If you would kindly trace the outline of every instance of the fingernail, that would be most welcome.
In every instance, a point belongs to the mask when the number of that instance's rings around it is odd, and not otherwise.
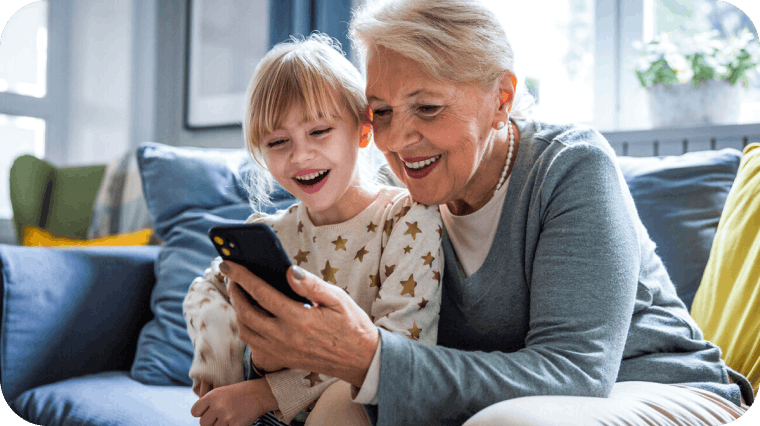
[[[300,280],[304,278],[305,278],[306,275],[304,270],[298,266],[293,266],[293,275],[296,279]]]
[[[222,262],[219,266],[220,271],[225,274],[230,272],[230,269],[228,265],[224,262]]]

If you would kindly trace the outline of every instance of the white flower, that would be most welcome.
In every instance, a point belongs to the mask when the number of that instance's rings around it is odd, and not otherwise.
[[[691,68],[687,68],[683,70],[676,70],[676,76],[679,82],[682,83],[686,83],[692,80],[694,74]]]
[[[690,65],[688,61],[681,54],[677,52],[666,53],[665,58],[671,69],[675,70],[677,72],[683,72],[688,69],[690,70]]]

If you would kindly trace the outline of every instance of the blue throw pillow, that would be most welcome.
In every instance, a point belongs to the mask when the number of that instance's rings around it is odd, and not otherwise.
[[[187,333],[182,310],[182,302],[193,279],[202,275],[216,254],[207,234],[212,225],[242,223],[252,212],[242,185],[249,173],[262,173],[260,169],[253,168],[245,150],[216,150],[200,148],[175,147],[153,143],[144,143],[136,150],[146,203],[152,217],[155,230],[164,243],[155,265],[156,284],[151,297],[151,307],[154,317],[142,330],[139,337],[137,351],[131,370],[132,377],[141,383],[153,385],[192,385],[188,375],[194,349]],[[272,197],[276,204],[266,211],[289,207],[295,199],[279,186]]]
[[[705,151],[689,153],[677,156],[636,158],[632,157],[617,157],[642,221],[657,246],[656,250],[676,287],[677,293],[688,309],[700,284],[723,207],[739,166],[742,153],[735,149],[725,149],[718,151]]]

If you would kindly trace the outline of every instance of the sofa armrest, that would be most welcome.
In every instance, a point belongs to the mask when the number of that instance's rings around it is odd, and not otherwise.
[[[113,370],[129,370],[134,357],[138,336],[142,327],[152,316],[149,306],[151,293],[155,280],[153,265],[160,248],[152,246],[128,247],[98,247],[67,249],[0,245],[0,289],[2,296],[0,315],[0,380],[4,397],[10,401],[27,389],[81,375]]]

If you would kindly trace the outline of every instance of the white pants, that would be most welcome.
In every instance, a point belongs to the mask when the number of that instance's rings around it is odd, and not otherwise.
[[[746,406],[740,407],[710,392],[688,387],[647,382],[621,382],[615,384],[608,398],[575,397],[569,396],[537,396],[520,398],[504,401],[483,409],[466,422],[463,426],[534,426],[557,425],[590,426],[644,425],[649,426],[681,426],[722,425],[732,422],[746,412]],[[350,386],[340,380],[325,391],[308,417],[306,426],[323,425],[369,425],[369,421],[361,405],[352,402],[350,396]]]

